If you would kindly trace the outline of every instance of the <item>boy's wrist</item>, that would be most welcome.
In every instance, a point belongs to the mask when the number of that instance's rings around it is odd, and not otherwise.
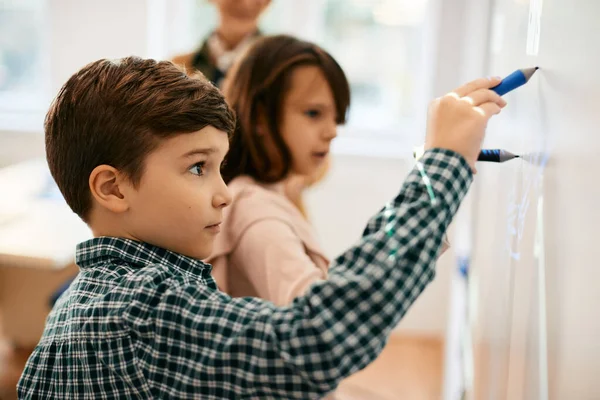
[[[418,162],[423,172],[427,177],[434,192],[435,197],[442,197],[445,204],[457,206],[466,194],[473,179],[473,173],[466,159],[460,154],[452,150],[441,148],[433,148],[425,151],[425,152]]]

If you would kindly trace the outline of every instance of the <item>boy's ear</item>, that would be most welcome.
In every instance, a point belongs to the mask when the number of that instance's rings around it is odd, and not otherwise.
[[[89,186],[92,196],[99,205],[115,213],[121,213],[129,210],[129,203],[124,194],[126,191],[125,185],[130,185],[129,181],[114,167],[107,165],[100,165],[93,170],[89,177]]]

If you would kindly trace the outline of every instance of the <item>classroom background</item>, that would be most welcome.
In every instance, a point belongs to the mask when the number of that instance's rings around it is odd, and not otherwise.
[[[424,141],[427,103],[462,83],[481,76],[506,75],[521,67],[541,67],[528,84],[505,96],[509,107],[489,125],[485,148],[504,148],[523,157],[501,164],[479,164],[475,184],[448,233],[452,248],[439,259],[436,277],[397,328],[378,361],[349,380],[346,392],[349,399],[600,399],[600,320],[598,316],[600,271],[595,240],[600,220],[598,184],[600,141],[597,134],[600,85],[600,2],[591,0],[273,0],[259,23],[263,34],[286,33],[316,42],[334,55],[349,77],[352,94],[351,115],[333,143],[331,170],[325,179],[307,192],[306,210],[330,258],[358,239],[368,218],[395,194],[414,163],[413,149]],[[196,49],[217,24],[217,13],[208,0],[0,0],[0,399],[14,399],[14,386],[29,352],[40,337],[53,293],[78,270],[73,264],[74,245],[90,237],[89,229],[70,211],[52,182],[44,160],[43,120],[50,101],[68,77],[90,61],[134,55],[164,60]]]

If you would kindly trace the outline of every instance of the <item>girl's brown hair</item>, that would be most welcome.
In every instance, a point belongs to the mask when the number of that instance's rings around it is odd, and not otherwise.
[[[320,67],[333,92],[338,124],[345,123],[350,101],[349,83],[342,69],[332,56],[317,45],[285,35],[278,35],[259,39],[229,72],[223,90],[227,101],[236,113],[238,122],[230,143],[230,150],[222,170],[223,179],[228,183],[236,177],[242,175],[248,175],[261,182],[267,183],[276,182],[282,179],[288,174],[291,164],[291,154],[283,139],[279,130],[281,111],[292,71],[299,66],[314,65]],[[259,134],[257,127],[261,113],[268,132]]]

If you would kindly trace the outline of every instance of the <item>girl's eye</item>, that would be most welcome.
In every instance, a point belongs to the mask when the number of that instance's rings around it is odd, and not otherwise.
[[[189,170],[192,174],[196,175],[201,176],[204,174],[204,170],[205,162],[201,162],[194,164]]]
[[[305,115],[309,117],[310,118],[317,118],[321,115],[320,111],[315,109],[313,109],[305,111]]]

